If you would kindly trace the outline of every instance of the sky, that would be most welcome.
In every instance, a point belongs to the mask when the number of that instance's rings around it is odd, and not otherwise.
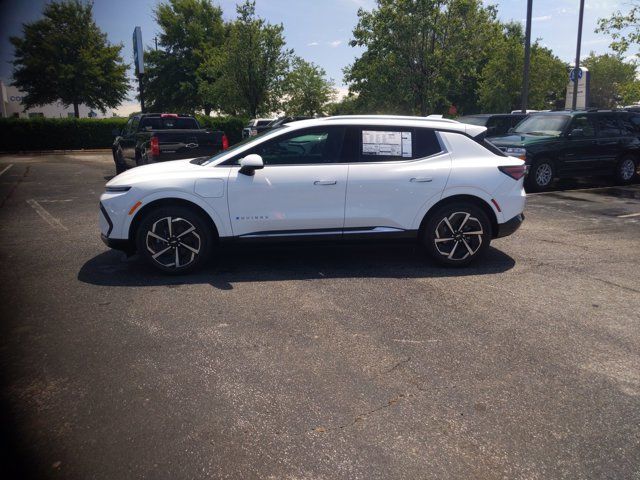
[[[296,54],[323,67],[341,93],[346,92],[342,70],[361,54],[360,49],[349,46],[352,31],[357,22],[358,8],[369,10],[375,6],[375,0],[256,0],[257,13],[271,23],[282,23],[288,47],[294,49]],[[158,30],[153,18],[153,8],[161,0],[94,0],[94,16],[97,24],[106,33],[110,42],[123,44],[123,57],[126,62],[132,64],[132,33],[135,26],[141,26],[143,42],[150,47]],[[532,39],[538,39],[564,61],[573,63],[575,55],[579,0],[533,0]],[[13,50],[8,37],[21,34],[23,24],[39,19],[46,0],[0,0],[0,78],[7,82],[11,79]],[[594,33],[598,18],[606,17],[616,10],[628,10],[628,0],[586,0],[585,9],[582,51],[585,56],[591,51],[598,53],[607,53],[610,39],[603,35]],[[504,21],[512,20],[524,22],[526,15],[526,0],[483,0],[485,5],[497,5],[499,18]],[[240,0],[212,0],[223,9],[225,19],[232,20],[235,16],[235,5]],[[118,112],[124,114],[136,109],[137,105],[131,101],[125,103]]]

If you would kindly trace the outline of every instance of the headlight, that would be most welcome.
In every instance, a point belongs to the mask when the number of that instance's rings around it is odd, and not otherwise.
[[[132,188],[129,186],[108,186],[104,188],[106,188],[106,192],[109,193],[117,193],[126,192],[130,190]]]
[[[507,155],[517,157],[523,160],[526,158],[526,148],[521,148],[509,147],[504,150],[504,151]]]

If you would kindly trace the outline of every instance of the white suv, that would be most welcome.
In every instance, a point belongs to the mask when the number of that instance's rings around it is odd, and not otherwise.
[[[100,203],[100,227],[103,240],[108,246],[132,253],[136,251],[152,265],[167,273],[183,273],[202,266],[215,248],[225,241],[288,240],[334,240],[404,238],[418,240],[437,262],[448,265],[466,265],[486,252],[492,239],[513,233],[522,224],[525,199],[523,184],[526,168],[522,160],[504,155],[496,148],[482,140],[486,128],[433,117],[343,116],[300,121],[282,126],[246,140],[211,158],[167,162],[139,167],[120,174],[108,182]]]

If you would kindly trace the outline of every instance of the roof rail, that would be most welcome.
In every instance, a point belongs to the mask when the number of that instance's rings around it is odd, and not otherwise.
[[[430,115],[426,117],[416,116],[387,115],[386,115],[341,115],[337,116],[326,117],[322,120],[337,120],[341,119],[362,120],[379,120],[379,119],[396,120],[429,121],[434,121],[450,123],[460,123],[454,120],[443,118],[442,115]]]

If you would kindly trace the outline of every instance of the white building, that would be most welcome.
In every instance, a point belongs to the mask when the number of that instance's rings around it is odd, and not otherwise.
[[[73,105],[66,107],[60,102],[47,105],[34,107],[25,111],[22,101],[25,94],[15,87],[0,81],[1,98],[0,107],[0,117],[6,118],[10,117],[21,118],[46,117],[47,118],[61,118],[74,117]],[[79,105],[79,113],[81,118],[95,117],[100,118],[113,116],[113,111],[109,110],[103,114],[100,110],[93,111],[88,107],[84,105]]]

